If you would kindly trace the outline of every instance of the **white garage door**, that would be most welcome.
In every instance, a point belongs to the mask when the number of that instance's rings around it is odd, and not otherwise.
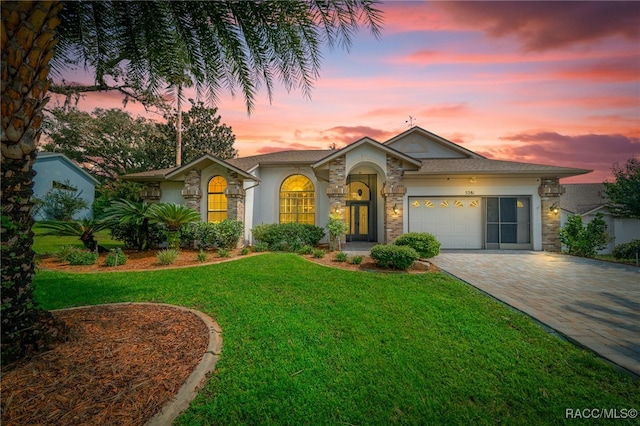
[[[424,197],[409,197],[409,232],[427,232],[433,234],[440,241],[442,249],[483,249],[483,242],[482,199],[478,197]]]

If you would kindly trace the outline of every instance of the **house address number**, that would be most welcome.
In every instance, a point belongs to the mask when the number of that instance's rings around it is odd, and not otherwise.
[[[465,190],[465,195],[475,195],[475,191],[471,190],[467,190],[466,192]]]

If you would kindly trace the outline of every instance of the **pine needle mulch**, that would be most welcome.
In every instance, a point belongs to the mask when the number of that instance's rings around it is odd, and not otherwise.
[[[209,336],[207,326],[193,313],[167,306],[129,304],[125,305],[107,305],[54,312],[54,316],[64,321],[70,329],[69,339],[49,351],[12,366],[2,374],[1,383],[2,424],[6,426],[15,425],[142,425],[172,399],[199,363],[207,349]]]

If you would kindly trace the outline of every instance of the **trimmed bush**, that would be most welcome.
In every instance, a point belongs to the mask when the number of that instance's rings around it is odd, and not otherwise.
[[[410,232],[402,235],[395,240],[394,244],[398,246],[408,246],[414,249],[422,259],[433,258],[439,254],[440,247],[440,243],[433,234],[427,233]]]
[[[225,258],[230,256],[230,251],[226,249],[222,248],[221,248],[219,249],[218,250],[218,256],[221,258]]]
[[[215,224],[215,240],[218,247],[226,249],[233,249],[237,247],[238,243],[244,232],[244,225],[241,221],[230,219],[228,219]]]
[[[75,252],[69,254],[68,260],[71,265],[91,265],[95,263],[98,259],[99,256],[97,252],[79,251]]]
[[[107,255],[105,261],[106,265],[111,267],[126,264],[128,259],[126,255],[120,249],[116,249],[110,251]]]
[[[316,258],[321,259],[319,258],[324,258],[326,253],[324,250],[320,249],[314,249],[313,252],[313,257]]]
[[[239,251],[240,255],[246,255],[250,253],[250,249],[248,247],[244,247]]]
[[[351,260],[351,263],[355,265],[359,265],[362,264],[364,257],[360,255],[356,255],[358,256],[354,256]]]
[[[177,259],[179,254],[179,250],[174,248],[171,248],[159,251],[156,256],[160,265],[170,265],[174,263]]]
[[[615,258],[620,260],[621,259],[636,259],[636,253],[640,251],[640,239],[636,239],[631,241],[627,243],[620,244],[615,246],[612,253]]]
[[[286,250],[296,252],[303,246],[308,245],[312,246],[317,245],[324,236],[325,232],[323,228],[308,224],[288,223],[282,224],[265,224],[259,225],[252,229],[252,235],[256,241],[267,244],[270,250],[279,251]]]
[[[387,245],[382,244],[374,246],[371,250],[371,256],[379,266],[386,268],[390,268],[402,270],[408,269],[419,257],[418,253],[412,248],[408,246],[394,245]]]
[[[306,246],[301,247],[297,252],[302,255],[309,255],[313,253],[313,247],[309,245],[304,245]]]
[[[334,260],[337,262],[346,262],[348,259],[348,257],[346,253],[344,252],[339,252],[335,254]]]
[[[254,251],[257,252],[265,252],[269,250],[269,248],[268,244],[262,242],[258,242],[253,248]]]

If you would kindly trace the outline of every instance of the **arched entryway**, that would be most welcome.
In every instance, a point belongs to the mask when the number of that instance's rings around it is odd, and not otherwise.
[[[347,242],[360,241],[377,241],[377,204],[376,200],[377,188],[377,175],[373,174],[359,174],[350,174],[347,179],[347,193],[345,219],[348,226],[346,238]]]

